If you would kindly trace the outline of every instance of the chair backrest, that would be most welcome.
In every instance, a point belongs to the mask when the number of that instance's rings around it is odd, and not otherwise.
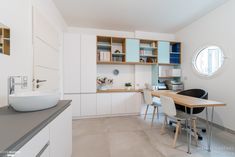
[[[176,111],[175,104],[172,98],[165,96],[160,96],[160,100],[163,108],[163,111],[166,115],[171,116],[176,116]]]
[[[145,89],[143,90],[144,100],[145,104],[151,105],[152,103],[153,105],[152,91],[153,90]]]
[[[176,94],[184,95],[189,96],[190,96],[203,99],[208,99],[208,92],[204,91],[206,90],[200,89],[190,89],[182,91],[181,91]],[[197,114],[202,112],[205,108],[203,107],[199,107],[201,108],[194,108],[193,110],[193,114]],[[177,109],[182,110],[186,111],[185,110],[185,108],[181,106],[178,106]],[[187,109],[187,113],[190,113],[190,109],[188,107]]]

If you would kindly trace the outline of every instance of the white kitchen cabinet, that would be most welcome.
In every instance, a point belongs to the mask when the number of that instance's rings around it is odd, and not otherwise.
[[[95,93],[96,91],[96,74],[97,76],[96,67],[96,36],[94,35],[81,35],[81,93]],[[76,67],[73,69],[76,70]]]
[[[71,119],[72,113],[72,108],[70,105],[66,110],[62,112],[59,116],[52,121],[49,126],[50,126],[50,157],[71,157],[72,155],[72,117]]]
[[[119,114],[126,113],[126,105],[128,97],[129,96],[125,93],[112,93],[112,114]]]
[[[40,152],[46,155],[46,152],[43,152],[43,148],[49,147],[51,146],[46,144],[48,144],[50,140],[49,133],[49,128],[48,126],[44,128],[36,135],[21,148],[21,149],[17,151],[14,157],[36,157]]]
[[[126,113],[140,113],[141,107],[141,93],[124,93],[128,96],[125,97],[127,97],[126,101],[125,105],[126,103]]]
[[[73,117],[77,117],[81,116],[81,98],[80,94],[64,94],[64,99],[71,100],[72,100],[71,104],[72,108],[72,115]]]
[[[112,104],[111,106],[112,102],[112,98],[111,94],[107,93],[98,93],[97,96],[97,115],[104,115],[111,114]]]
[[[63,56],[64,62],[64,93],[80,93],[81,91],[81,35],[76,33],[65,33],[64,36],[64,58]]]
[[[97,115],[97,103],[96,94],[81,94],[81,116],[93,116]]]
[[[112,114],[129,114],[140,113],[141,100],[141,96],[140,93],[132,92],[128,92],[124,93],[124,92],[122,93],[112,93]]]

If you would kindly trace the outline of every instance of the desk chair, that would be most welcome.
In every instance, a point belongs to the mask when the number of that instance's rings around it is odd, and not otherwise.
[[[161,103],[158,101],[153,101],[152,92],[152,90],[148,89],[144,89],[143,91],[144,99],[144,103],[147,104],[146,110],[145,112],[144,121],[146,118],[149,106],[155,107],[154,108],[154,110],[152,116],[152,120],[151,125],[153,124],[154,118],[156,111],[157,108],[157,116],[159,120],[159,106],[161,106]]]
[[[203,99],[208,99],[208,93],[205,91],[201,89],[189,89],[187,90],[181,91],[176,94],[184,95],[189,96],[190,96]],[[176,109],[180,111],[186,112],[186,113],[190,114],[190,108],[189,108],[176,104]],[[206,107],[201,107],[199,108],[193,108],[193,114],[198,114],[202,112],[205,108]],[[206,132],[206,128],[205,127],[201,127],[197,126],[197,128],[203,130],[201,131]],[[199,134],[198,133],[198,137],[201,141],[203,139],[201,135]],[[173,121],[169,121],[170,125],[172,125],[172,123],[177,123]],[[196,117],[193,118],[196,120]]]
[[[183,123],[187,125],[189,119],[190,119],[189,115],[183,112],[176,112],[176,109],[175,104],[172,98],[164,96],[160,96],[160,100],[163,107],[163,109],[165,116],[161,131],[162,134],[165,133],[165,127],[167,123],[167,118],[169,118],[175,121],[176,121],[176,129],[172,146],[175,148],[177,139],[178,137],[179,132],[181,129],[181,124]],[[193,121],[193,129],[197,128],[196,127],[195,124],[196,124],[194,120]],[[197,144],[197,137],[195,134],[195,138]]]

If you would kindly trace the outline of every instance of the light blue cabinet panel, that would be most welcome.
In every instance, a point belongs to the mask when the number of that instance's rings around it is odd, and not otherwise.
[[[159,41],[158,44],[158,63],[170,63],[170,42],[163,41]]]
[[[139,45],[140,41],[137,39],[126,39],[126,62],[139,62],[140,57],[139,54]]]

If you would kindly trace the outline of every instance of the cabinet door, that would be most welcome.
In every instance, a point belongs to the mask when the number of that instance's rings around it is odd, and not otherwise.
[[[96,36],[92,35],[82,35],[81,38],[81,93],[95,93],[96,91]],[[76,70],[76,68],[73,69]]]
[[[48,145],[50,139],[49,136],[49,127],[47,126],[44,128],[29,141],[18,151],[17,152],[14,157],[34,157],[38,155],[43,149],[47,147],[48,150],[47,144]],[[42,154],[46,154],[46,151],[45,153]],[[49,146],[50,148],[50,145]]]
[[[81,77],[80,73],[81,66],[80,68],[81,63],[81,59],[80,61],[81,55],[81,38],[80,34],[70,33],[65,33],[64,36],[64,58],[63,56],[64,62],[64,93],[79,93],[81,92],[80,77]]]
[[[115,114],[126,113],[126,108],[127,98],[129,96],[124,93],[113,93],[112,96],[112,114]]]
[[[71,104],[72,108],[72,116],[75,117],[79,117],[81,114],[81,100],[80,96],[81,98],[80,94],[65,94],[64,97],[64,99],[72,100]]]
[[[126,39],[126,62],[139,62],[140,57],[139,54],[139,43],[140,43],[138,39]]]
[[[170,43],[165,41],[159,41],[158,44],[158,63],[170,63]]]
[[[97,96],[97,115],[100,115],[111,114],[111,106],[112,102],[111,98],[111,94],[109,93],[105,94],[107,93],[103,94],[104,93],[98,93]]]
[[[50,130],[50,157],[71,157],[72,155],[72,107],[70,106],[64,111],[55,119],[49,124]]]
[[[91,116],[96,115],[97,111],[96,102],[96,94],[81,94],[81,116]]]
[[[124,93],[128,96],[125,97],[127,97],[125,105],[126,105],[126,113],[140,113],[141,101],[141,97],[140,93]]]

